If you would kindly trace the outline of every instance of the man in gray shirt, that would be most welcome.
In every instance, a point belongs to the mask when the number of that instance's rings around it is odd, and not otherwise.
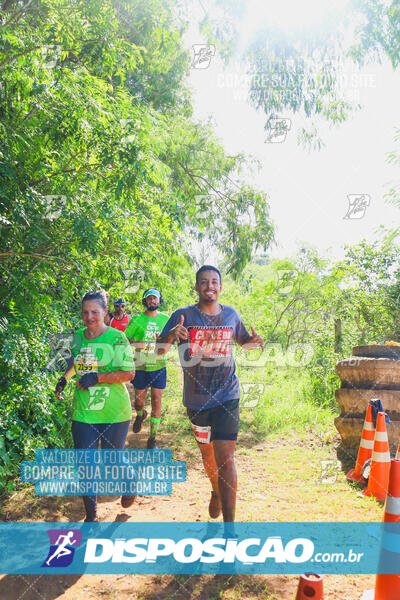
[[[246,349],[259,347],[263,348],[263,340],[251,327],[252,335],[248,332],[236,310],[232,307],[219,304],[218,299],[222,289],[221,274],[217,268],[209,265],[205,265],[197,271],[195,288],[199,295],[199,300],[197,304],[178,309],[171,316],[157,341],[157,353],[164,354],[176,340],[184,376],[183,402],[186,407],[194,434],[202,455],[203,464],[212,486],[212,491],[209,506],[210,517],[217,518],[222,510],[224,522],[234,522],[235,516],[237,481],[234,454],[238,432],[240,387],[236,372],[232,349],[233,340]]]

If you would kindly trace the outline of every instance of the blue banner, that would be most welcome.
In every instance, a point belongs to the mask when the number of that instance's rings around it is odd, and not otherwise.
[[[253,522],[229,524],[204,522],[188,523],[25,523],[0,523],[0,572],[10,574],[88,573],[117,574],[131,573],[138,574],[230,574],[297,574],[305,572],[316,572],[322,574],[349,574],[400,573],[400,523],[257,523]]]

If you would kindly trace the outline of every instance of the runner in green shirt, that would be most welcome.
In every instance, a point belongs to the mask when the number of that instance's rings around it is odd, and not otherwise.
[[[147,449],[157,448],[156,437],[161,417],[161,402],[163,390],[166,386],[166,368],[167,360],[166,356],[159,357],[155,353],[156,338],[160,334],[169,318],[166,314],[159,312],[158,308],[163,300],[161,293],[155,288],[150,288],[143,293],[142,302],[146,308],[144,312],[132,318],[125,332],[127,337],[135,348],[135,377],[132,383],[135,389],[135,408],[137,416],[133,424],[133,432],[137,433],[141,430],[142,424],[148,414],[144,407],[148,387],[151,391],[151,406],[150,433],[147,443]]]
[[[82,319],[85,325],[74,334],[71,351],[71,356],[65,372],[56,385],[55,394],[59,398],[70,376],[76,375],[73,412],[71,428],[75,449],[97,449],[100,441],[102,449],[120,449],[124,448],[132,414],[129,395],[124,383],[134,378],[134,367],[132,350],[124,333],[105,324],[104,317],[107,312],[107,298],[104,290],[86,293],[82,301]],[[86,511],[86,521],[97,521],[97,496],[85,496],[83,499]],[[134,502],[136,496],[122,496],[121,505],[126,508]]]
[[[115,372],[116,369],[130,373],[134,368],[132,351],[122,331],[109,327],[94,339],[87,339],[85,335],[85,328],[78,329],[74,335],[72,350],[75,372],[79,376],[96,373],[98,382],[88,388],[76,387],[74,397],[73,420],[86,423],[115,423],[130,420],[132,415],[129,395],[125,385],[122,381],[100,383],[103,374]]]

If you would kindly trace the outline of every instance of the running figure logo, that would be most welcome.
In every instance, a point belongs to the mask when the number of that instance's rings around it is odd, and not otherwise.
[[[50,543],[50,547],[48,555],[41,567],[66,567],[71,564],[74,556],[75,548],[80,546],[82,538],[82,531],[74,529],[68,530],[57,529],[47,531]]]
[[[342,219],[360,219],[364,217],[367,208],[370,204],[371,195],[365,194],[349,194],[347,196],[349,204],[347,213]]]
[[[193,44],[192,46],[194,53],[194,57],[190,68],[199,69],[205,69],[209,67],[212,58],[215,54],[215,46],[207,44]]]

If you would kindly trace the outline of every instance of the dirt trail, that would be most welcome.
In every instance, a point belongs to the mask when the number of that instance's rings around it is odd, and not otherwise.
[[[236,456],[239,485],[237,521],[368,521],[381,520],[382,507],[373,500],[362,498],[346,483],[343,471],[337,471],[337,479],[331,486],[320,483],[320,466],[323,461],[336,461],[335,443],[326,446],[317,436],[305,437],[294,433],[282,439],[275,435],[257,443],[250,435],[241,435]],[[100,598],[106,600],[145,600],[162,599],[259,598],[282,600],[294,599],[298,576],[197,575],[193,576],[153,575],[78,575],[68,576],[46,575],[19,576],[5,575],[0,577],[0,599],[5,600],[71,600]],[[138,497],[134,505],[128,509],[122,509],[118,498],[99,498],[99,520],[108,522],[121,521],[207,521],[210,487],[199,461],[198,450],[192,441],[188,447],[172,443],[173,459],[187,461],[187,482],[174,485],[171,497]],[[37,498],[26,488],[11,497],[3,507],[3,521],[81,521],[84,515],[81,498]],[[326,600],[359,600],[363,591],[374,587],[374,576],[326,576],[324,587]],[[148,423],[141,434],[128,436],[128,447],[146,447]],[[171,448],[171,435],[160,430],[159,447]]]

